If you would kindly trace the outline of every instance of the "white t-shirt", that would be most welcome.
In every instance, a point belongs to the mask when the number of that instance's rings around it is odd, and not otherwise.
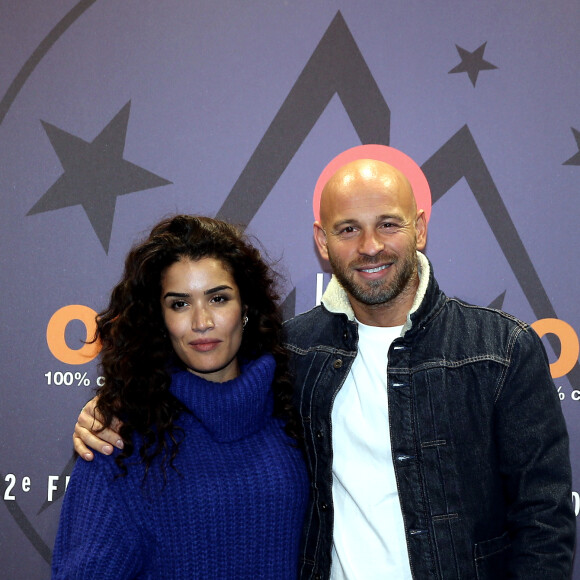
[[[400,335],[402,327],[371,327],[358,322],[359,337],[358,352],[343,386],[336,396],[332,411],[333,482],[334,524],[331,580],[411,579],[411,575],[403,521],[392,458],[389,427],[387,381],[388,350],[392,341]]]

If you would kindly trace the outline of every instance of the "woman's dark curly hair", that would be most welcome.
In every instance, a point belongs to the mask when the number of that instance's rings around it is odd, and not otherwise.
[[[161,456],[163,468],[175,458],[179,445],[175,420],[186,408],[169,391],[172,367],[182,364],[175,355],[170,340],[167,336],[161,310],[161,278],[167,268],[181,259],[198,260],[204,258],[217,258],[232,275],[238,287],[248,320],[238,355],[241,360],[255,359],[265,353],[271,353],[277,362],[273,384],[274,415],[285,420],[287,434],[300,441],[299,423],[292,403],[292,384],[288,373],[287,355],[281,345],[281,314],[277,304],[279,297],[275,289],[275,275],[259,253],[235,227],[217,219],[185,215],[178,215],[162,221],[153,228],[148,238],[132,248],[126,259],[124,273],[120,282],[113,289],[108,307],[97,316],[96,338],[101,344],[101,366],[105,384],[98,389],[98,409],[103,417],[103,425],[108,428],[115,416],[123,420],[120,434],[124,442],[123,452],[116,458],[119,466],[126,473],[124,460],[133,454],[132,434],[137,431],[144,440],[139,452],[147,471],[156,457]]]

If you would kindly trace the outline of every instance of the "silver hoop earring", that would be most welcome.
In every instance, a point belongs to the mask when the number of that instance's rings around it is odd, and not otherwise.
[[[242,326],[243,330],[245,328],[247,323],[248,323],[248,317],[249,316],[245,315],[242,320]]]

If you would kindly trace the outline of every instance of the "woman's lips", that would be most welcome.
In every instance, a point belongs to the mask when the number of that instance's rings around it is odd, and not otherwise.
[[[220,340],[216,340],[212,339],[213,340],[201,340],[191,341],[189,344],[193,349],[199,352],[207,352],[212,350],[216,348],[221,342]]]

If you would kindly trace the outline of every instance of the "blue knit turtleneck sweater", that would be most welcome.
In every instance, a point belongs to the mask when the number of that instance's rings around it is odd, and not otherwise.
[[[64,500],[52,563],[53,578],[100,579],[146,578],[165,579],[295,579],[297,575],[299,546],[308,491],[307,474],[300,453],[285,434],[281,421],[272,417],[273,401],[271,387],[275,364],[269,354],[243,367],[241,376],[225,383],[209,382],[186,371],[175,373],[170,391],[192,412],[182,414],[177,423],[185,432],[175,463],[178,472],[168,467],[166,486],[158,464],[153,465],[143,483],[144,465],[135,461],[136,453],[127,461],[129,472],[126,477],[115,477],[119,472],[112,458],[96,454],[94,462],[77,461]]]

